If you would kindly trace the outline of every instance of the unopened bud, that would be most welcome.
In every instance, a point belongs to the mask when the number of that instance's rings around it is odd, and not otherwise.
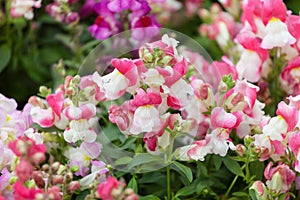
[[[18,150],[21,155],[21,156],[25,156],[27,153],[27,146],[25,142],[21,140],[18,140],[16,145]]]
[[[37,165],[44,161],[45,161],[46,157],[45,157],[44,153],[38,152],[36,153],[32,156],[31,157],[30,159],[33,164]]]
[[[50,168],[48,164],[44,164],[42,167],[42,170],[46,173],[48,173]]]
[[[66,172],[65,178],[66,182],[71,182],[73,179],[73,173],[69,172],[67,174]]]
[[[77,181],[73,181],[69,183],[67,187],[67,193],[70,194],[74,193],[76,190],[80,189],[80,183]]]
[[[60,163],[59,162],[55,162],[51,165],[51,169],[52,173],[56,173],[58,170],[60,166]]]
[[[241,144],[237,144],[236,147],[236,151],[239,156],[244,156],[246,151],[246,147],[245,146]]]
[[[42,172],[40,171],[34,171],[32,175],[33,180],[34,180],[36,185],[40,188],[44,188],[45,187],[45,183]]]
[[[72,12],[68,14],[66,18],[66,21],[64,21],[68,24],[77,24],[79,21],[79,14],[76,12]]]
[[[63,176],[61,175],[52,175],[51,180],[51,184],[54,185],[62,184],[63,182]]]

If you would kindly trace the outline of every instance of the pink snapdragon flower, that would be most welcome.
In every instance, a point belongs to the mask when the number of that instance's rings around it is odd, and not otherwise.
[[[244,47],[244,49],[242,52],[241,57],[236,66],[238,74],[239,74],[239,79],[245,78],[249,81],[252,82],[256,82],[260,79],[262,70],[262,66],[269,56],[268,51],[260,47],[261,43],[261,39],[257,37],[251,32],[242,32],[236,37],[236,41]],[[251,63],[251,65],[248,64]]]
[[[10,12],[12,16],[12,17],[16,18],[24,16],[25,18],[30,20],[31,19],[34,17],[33,8],[40,8],[42,0],[13,0],[11,5],[11,9]]]
[[[293,133],[289,136],[288,146],[289,144],[289,146],[296,158],[296,161],[294,163],[294,167],[297,172],[300,172],[300,132],[298,131],[297,131]]]
[[[106,181],[106,182],[99,184],[96,191],[96,196],[97,196],[102,199],[109,200],[114,200],[114,198],[112,194],[113,190],[115,190],[119,188],[121,183],[115,178],[111,176],[110,175]]]
[[[113,100],[118,98],[122,96],[126,91],[130,91],[135,88],[135,85],[138,84],[139,79],[138,72],[138,68],[134,60],[124,58],[122,59],[112,59],[111,63],[114,68],[115,68],[114,71],[108,74],[101,77],[97,71],[93,75],[93,81],[97,84],[101,91],[103,91],[106,99]]]
[[[133,105],[137,107],[137,108],[134,113],[133,118],[132,125],[130,129],[130,132],[135,135],[145,132],[157,131],[160,129],[161,125],[160,113],[157,109],[157,106],[162,103],[162,99],[159,93],[155,92],[148,88],[146,92],[141,88],[137,90],[137,94],[135,96],[133,100]]]
[[[300,55],[289,62],[287,65],[282,71],[280,75],[281,82],[284,90],[289,94],[294,95],[298,95],[300,91],[300,83],[299,79],[300,75]]]
[[[14,199],[24,200],[35,199],[37,194],[41,194],[44,192],[41,189],[37,188],[28,188],[24,186],[22,182],[18,181],[14,184],[13,189],[14,187]]]
[[[284,193],[288,192],[291,186],[291,185],[295,179],[295,173],[290,169],[288,165],[284,164],[280,164],[275,167],[273,167],[273,163],[271,162],[270,162],[265,169],[264,174],[265,178],[269,181],[266,182],[267,187],[279,193]]]
[[[94,104],[88,103],[89,104],[84,104],[79,107],[72,105],[69,106],[65,108],[63,112],[67,119],[70,120],[69,126],[65,129],[64,134],[64,138],[66,142],[72,143],[76,142],[80,140],[87,142],[94,142],[96,139],[97,135],[95,131],[91,126],[92,126],[92,124],[90,120],[96,115],[96,108]]]

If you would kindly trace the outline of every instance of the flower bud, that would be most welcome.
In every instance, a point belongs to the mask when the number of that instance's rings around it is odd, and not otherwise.
[[[45,161],[46,158],[44,153],[39,152],[35,153],[32,157],[31,155],[30,160],[33,164],[37,165],[44,161]]]
[[[32,175],[33,180],[34,180],[36,185],[40,188],[44,188],[45,187],[45,183],[42,172],[40,171],[34,171]]]
[[[66,172],[65,179],[67,183],[68,181],[68,183],[72,181],[73,179],[73,173],[69,172],[67,174]]]
[[[77,24],[79,21],[79,14],[76,12],[70,12],[67,16],[65,20],[66,23],[69,24]]]
[[[61,175],[52,175],[51,180],[51,184],[54,185],[62,184],[63,182],[63,176]]]
[[[260,181],[255,181],[251,187],[250,186],[250,191],[252,188],[255,192],[255,195],[257,200],[263,200],[267,199],[268,193],[268,192],[264,184]]]
[[[46,173],[48,173],[50,168],[48,164],[44,164],[42,167],[42,170]]]
[[[19,180],[24,183],[25,182],[28,180],[29,180],[32,175],[33,171],[33,167],[32,166],[28,161],[21,159],[21,160],[17,166],[16,169],[16,175],[17,175]]]
[[[237,144],[236,147],[236,151],[239,156],[244,156],[246,151],[247,150],[245,146],[241,144]]]
[[[70,194],[74,193],[76,190],[80,189],[80,183],[77,181],[73,181],[69,183],[67,187],[67,193]]]
[[[60,166],[60,163],[59,162],[55,162],[51,165],[51,169],[52,173],[56,173],[58,170]]]

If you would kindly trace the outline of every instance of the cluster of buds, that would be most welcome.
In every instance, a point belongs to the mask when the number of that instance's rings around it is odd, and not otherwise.
[[[73,12],[71,8],[72,4],[76,2],[77,1],[67,0],[55,0],[53,3],[49,4],[46,6],[46,10],[49,14],[52,17],[56,20],[60,22],[62,22],[69,25],[76,25],[79,21],[79,15],[77,12]]]
[[[101,183],[97,186],[97,189],[95,194],[96,198],[99,198],[107,200],[136,200],[138,199],[138,195],[134,193],[133,189],[129,188],[124,188],[126,187],[126,183],[122,180],[119,181],[115,178],[111,176],[109,176],[107,180],[105,182]]]

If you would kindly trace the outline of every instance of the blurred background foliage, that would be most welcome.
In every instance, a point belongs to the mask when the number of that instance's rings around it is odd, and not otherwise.
[[[88,26],[92,24],[95,16],[80,21],[80,26],[67,26],[57,22],[48,15],[45,11],[45,5],[51,3],[51,0],[43,0],[41,9],[35,9],[35,16],[33,20],[29,21],[22,18],[15,19],[9,18],[8,5],[9,0],[0,0],[0,31],[0,92],[6,96],[16,99],[21,109],[29,97],[38,93],[39,85],[45,85],[49,87],[54,87],[63,80],[62,76],[66,73],[71,75],[75,74],[84,58],[99,41],[95,41],[90,35],[88,31]],[[188,35],[193,38],[203,46],[214,59],[219,60],[222,55],[221,51],[215,42],[199,36],[198,29],[201,21],[197,15],[186,18],[183,9],[172,16],[171,23],[162,25],[163,27],[173,29]],[[285,3],[289,9],[298,14],[300,9],[300,5],[299,0],[286,0]],[[209,8],[213,2],[218,1],[204,0],[203,6]],[[65,62],[58,64],[61,59]]]

